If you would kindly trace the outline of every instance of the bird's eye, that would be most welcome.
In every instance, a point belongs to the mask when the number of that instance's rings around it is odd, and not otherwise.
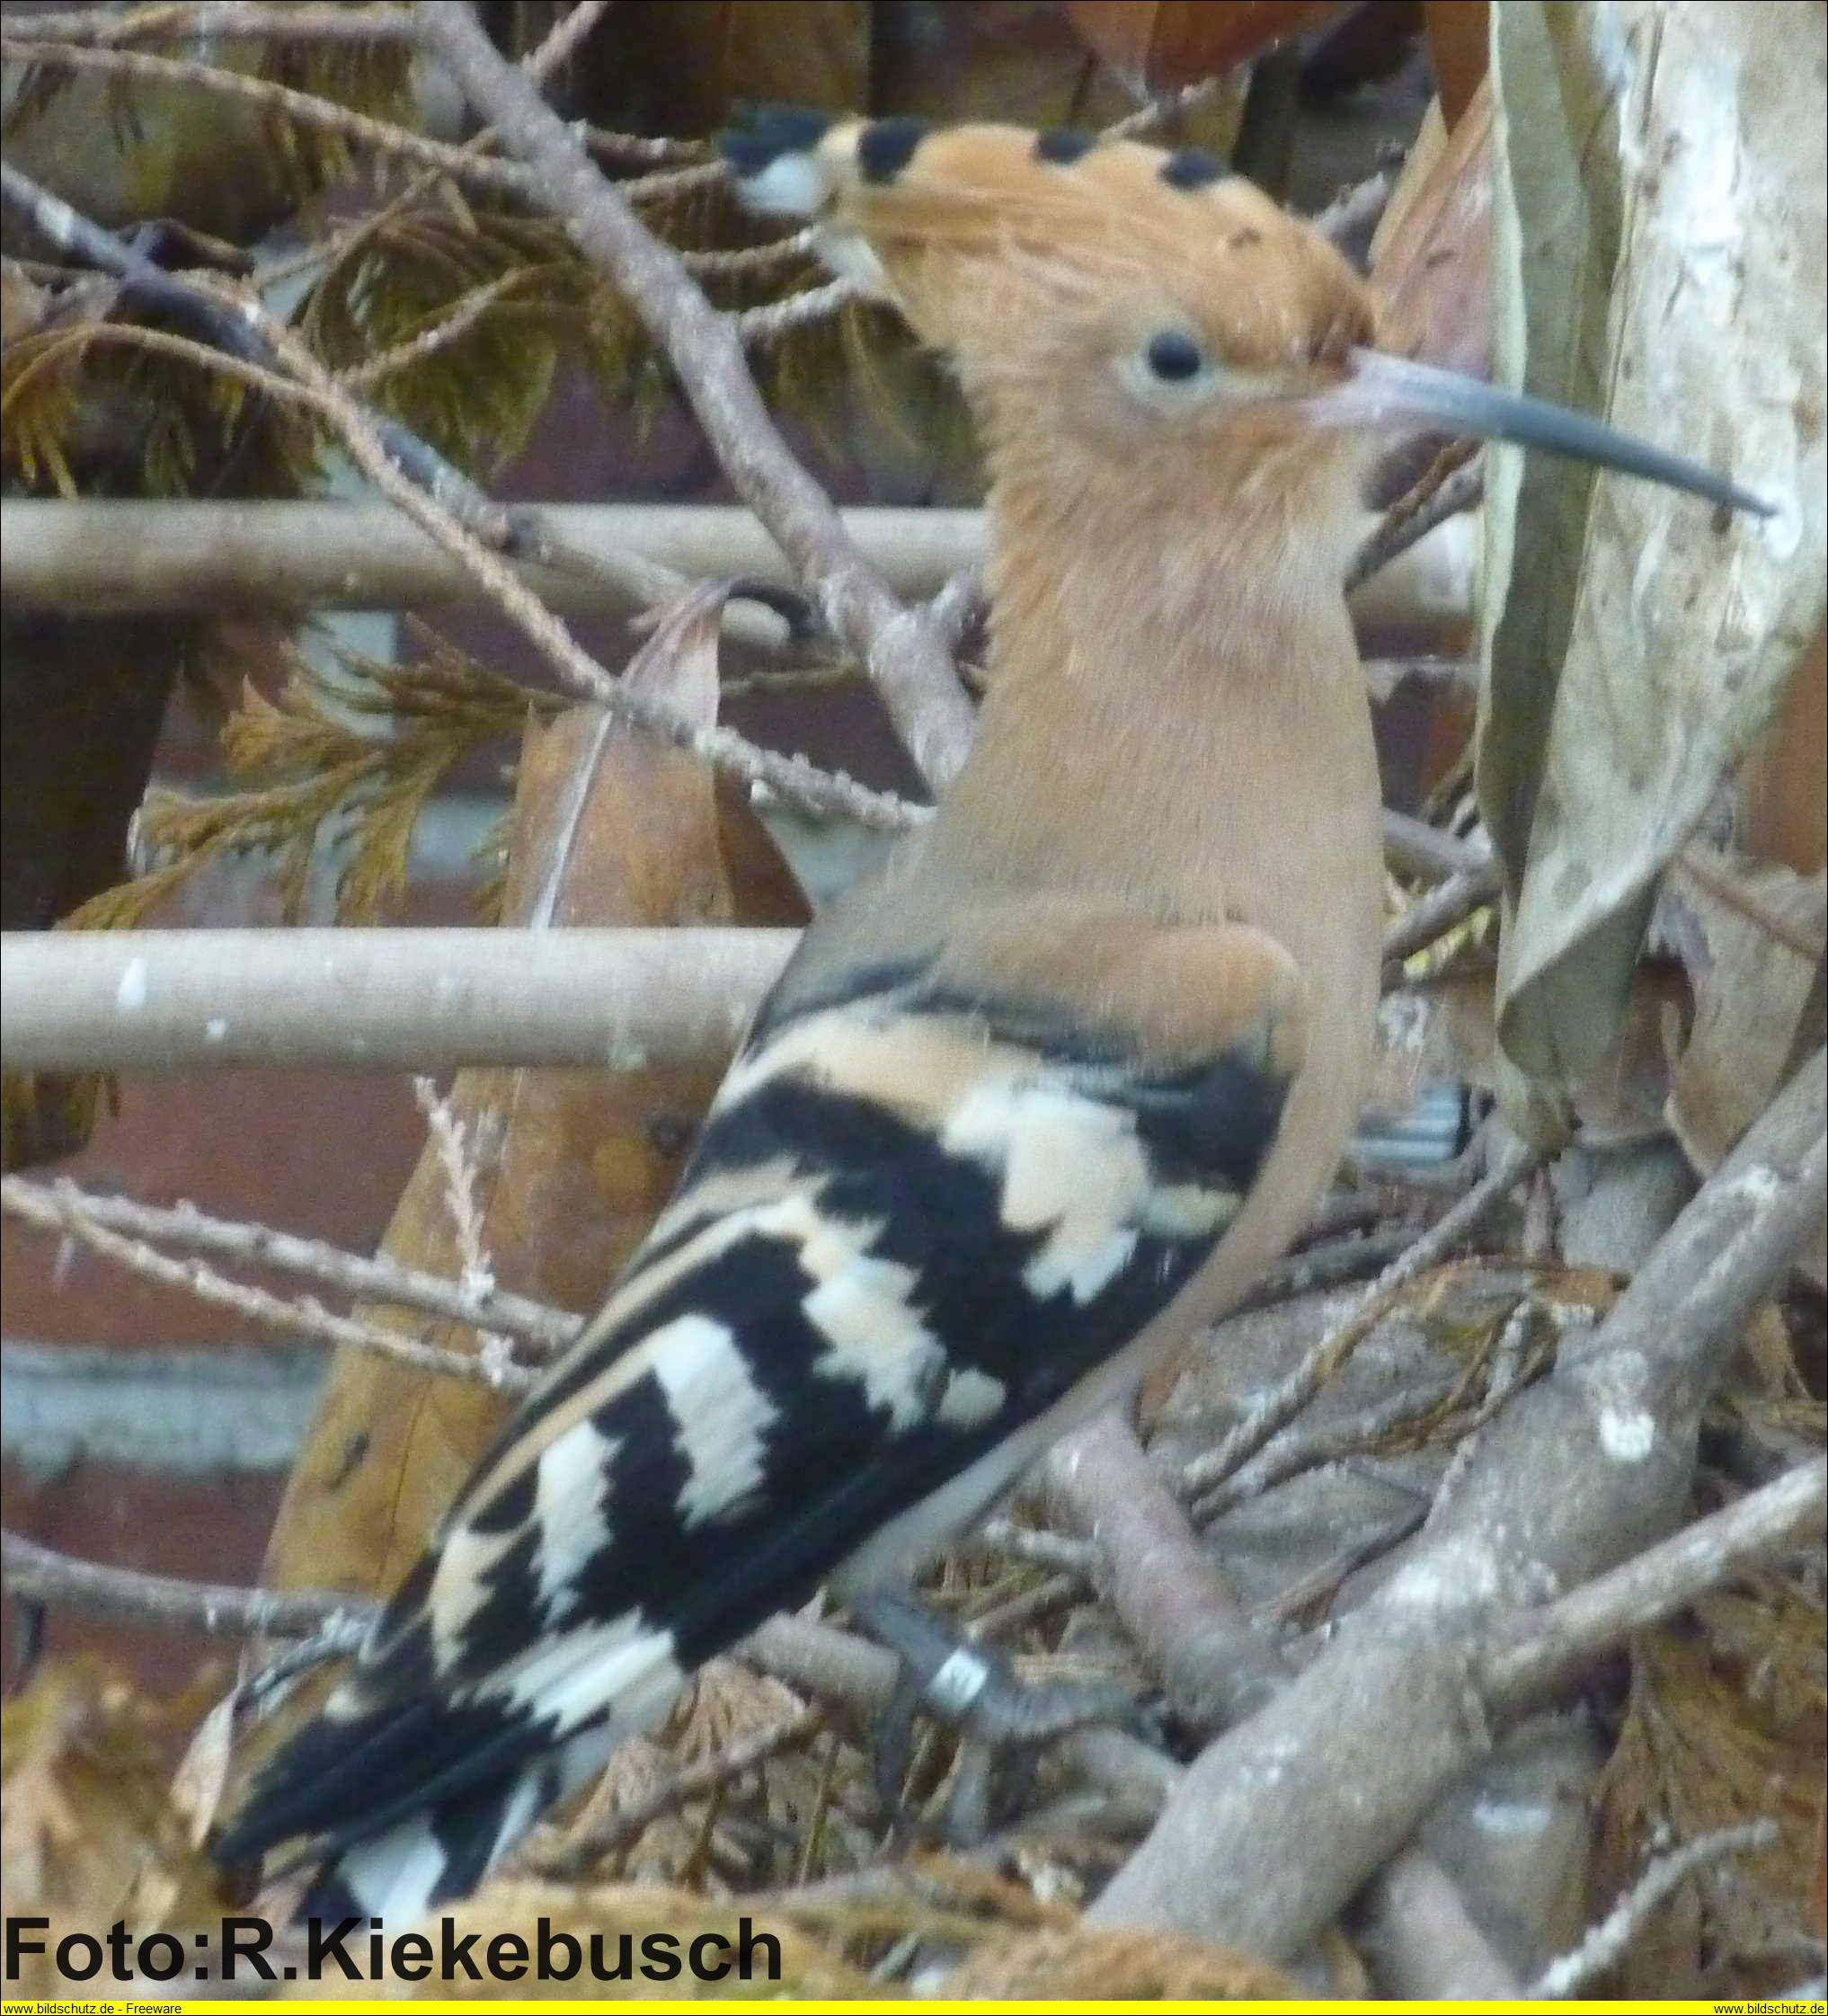
[[[1197,376],[1206,365],[1206,358],[1199,344],[1184,333],[1175,331],[1157,333],[1149,342],[1145,353],[1148,369],[1156,379],[1167,383],[1182,383]]]

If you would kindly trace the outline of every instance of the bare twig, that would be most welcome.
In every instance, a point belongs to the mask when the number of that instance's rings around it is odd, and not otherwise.
[[[546,82],[575,54],[587,37],[609,11],[614,0],[575,0],[575,4],[553,23],[541,41],[520,59],[520,69],[535,83]],[[633,137],[607,136],[617,140]]]
[[[1383,819],[1384,852],[1389,868],[1411,878],[1436,884],[1477,867],[1480,860],[1479,849],[1474,843],[1406,814],[1386,809]]]
[[[1386,930],[1381,955],[1387,970],[1395,967],[1399,981],[1401,962],[1433,943],[1496,897],[1500,887],[1500,872],[1494,858],[1456,874],[1417,900]]]
[[[336,374],[338,384],[351,393],[364,393],[402,370],[413,368],[471,333],[492,308],[526,280],[529,269],[521,268],[506,272],[466,292],[424,330]]]
[[[1223,81],[1222,75],[1212,75],[1151,98],[1149,102],[1103,129],[1099,137],[1105,140],[1136,138],[1167,120],[1197,108],[1212,95]]]
[[[1293,1479],[1375,1446],[1382,1438],[1403,1425],[1426,1418],[1451,1399],[1458,1381],[1444,1376],[1417,1381],[1345,1420],[1319,1427],[1283,1430],[1248,1462],[1194,1498],[1188,1508],[1193,1521],[1200,1526],[1208,1525],[1231,1510]]]
[[[1435,478],[1432,475],[1392,506],[1348,569],[1345,584],[1348,593],[1416,543],[1444,520],[1477,505],[1483,498],[1483,466],[1475,459]]]
[[[862,298],[862,290],[855,280],[843,277],[787,295],[779,300],[737,311],[732,319],[744,344],[764,344],[793,328],[838,314],[851,302]]]
[[[1268,1271],[1238,1301],[1228,1317],[1264,1308],[1294,1297],[1339,1288],[1377,1274],[1407,1250],[1418,1232],[1413,1220],[1356,1237],[1342,1238],[1303,1248]]]
[[[484,1296],[494,1290],[495,1277],[484,1244],[483,1218],[475,1199],[477,1170],[469,1131],[428,1076],[419,1075],[413,1080],[415,1097],[424,1116],[445,1184],[445,1197],[462,1265],[461,1277],[464,1287],[475,1296]]]
[[[329,1630],[353,1650],[369,1629],[377,1608],[364,1597],[322,1591],[282,1591],[211,1585],[107,1566],[65,1555],[9,1531],[0,1536],[0,1569],[8,1593],[13,1596],[164,1629],[197,1630],[213,1635],[305,1638]]]
[[[803,1708],[777,1722],[723,1745],[708,1755],[681,1768],[632,1806],[604,1816],[600,1823],[583,1829],[543,1853],[528,1855],[526,1863],[539,1876],[571,1881],[585,1874],[602,1858],[631,1846],[652,1822],[689,1799],[717,1790],[818,1732],[825,1721],[825,1709],[816,1704]]]
[[[1280,1385],[1258,1400],[1216,1449],[1191,1461],[1182,1472],[1178,1488],[1189,1498],[1209,1491],[1234,1472],[1298,1413],[1394,1307],[1409,1286],[1452,1251],[1541,1160],[1535,1151],[1519,1148],[1508,1152],[1498,1167],[1466,1195],[1380,1275],[1346,1319],[1319,1341]]]
[[[641,226],[617,189],[600,175],[574,136],[493,49],[466,6],[447,4],[418,10],[424,40],[513,151],[531,165],[536,200],[563,220],[582,251],[617,285],[670,360],[709,440],[740,494],[764,521],[815,592],[829,626],[864,661],[918,768],[936,790],[951,780],[971,744],[973,717],[940,634],[924,614],[903,607],[856,552],[827,496],[786,450],[742,361],[741,339],[728,319],[713,309],[673,252]]]
[[[1668,1617],[1702,1594],[1779,1552],[1805,1530],[1818,1534],[1828,1496],[1828,1459],[1818,1459],[1789,1471],[1548,1605],[1523,1612],[1504,1631],[1485,1662],[1485,1684],[1498,1700],[1527,1703],[1540,1699],[1624,1637]]]
[[[1380,1985],[1402,2001],[1515,2004],[1522,1999],[1522,1985],[1471,1919],[1460,1889],[1437,1862],[1415,1847],[1406,1849],[1368,1886],[1362,1906],[1370,1941],[1379,1962]]]
[[[1779,913],[1753,888],[1724,873],[1692,841],[1679,850],[1673,866],[1677,874],[1689,877],[1727,907],[1753,923],[1769,936],[1807,961],[1821,961],[1826,949],[1822,937]]]
[[[529,173],[521,164],[435,139],[404,127],[340,106],[322,97],[262,77],[139,50],[49,41],[25,41],[11,31],[0,39],[0,58],[8,62],[132,76],[149,83],[186,86],[239,100],[306,127],[333,134],[349,143],[410,163],[433,167],[455,179],[501,193],[523,197],[529,191]]]
[[[1093,1544],[1052,1531],[1022,1526],[999,1515],[987,1520],[964,1543],[974,1549],[1091,1580],[1095,1575],[1098,1556]]]
[[[157,1245],[213,1253],[220,1257],[289,1273],[355,1296],[400,1304],[476,1328],[506,1331],[537,1354],[556,1354],[573,1342],[583,1328],[582,1318],[496,1288],[479,1294],[465,1283],[404,1266],[388,1256],[365,1257],[253,1222],[229,1221],[206,1215],[186,1202],[168,1210],[80,1189],[64,1178],[57,1188],[75,1199],[84,1215],[107,1229]],[[64,1218],[51,1186],[11,1174],[0,1178],[0,1209],[49,1230],[64,1230]]]
[[[1591,1929],[1577,1948],[1551,1963],[1525,1991],[1531,2000],[1561,1999],[1573,1994],[1617,1962],[1645,1923],[1683,1882],[1708,1863],[1766,1850],[1775,1845],[1779,1834],[1773,1820],[1765,1820],[1710,1831],[1653,1862],[1603,1920]]]
[[[143,5],[121,11],[98,6],[62,9],[43,13],[9,13],[6,26],[13,37],[111,48],[139,41],[203,39],[324,41],[376,44],[410,40],[413,30],[408,8],[301,4],[272,5],[265,0],[180,0],[180,4]]]
[[[441,608],[485,599],[475,582],[391,505],[313,500],[241,502],[7,499],[8,604],[68,614],[333,608]],[[590,560],[591,570],[542,571],[532,582],[562,614],[652,608],[707,577],[793,584],[794,570],[757,519],[741,506],[535,504],[514,506],[510,535],[530,521],[559,549]],[[847,535],[899,595],[933,599],[931,617],[952,635],[981,600],[982,513],[963,508],[850,507],[839,513]],[[1385,853],[1393,870],[1433,884],[1476,863],[1469,843],[1400,813],[1384,813]],[[1436,605],[1383,610],[1378,618],[1423,626],[1440,617]],[[726,632],[736,616],[768,613],[739,602],[726,610]],[[535,566],[538,556],[510,544],[508,557]],[[768,613],[768,640],[779,647],[783,625]]]
[[[1117,1613],[1160,1672],[1171,1697],[1194,1722],[1210,1727],[1247,1712],[1288,1676],[1273,1640],[1256,1629],[1231,1590],[1204,1554],[1184,1511],[1123,1418],[1108,1411],[1060,1441],[1045,1464],[1051,1496],[1091,1540],[1098,1554],[1101,1584]]]
[[[812,255],[815,231],[809,226],[782,237],[754,246],[723,249],[682,250],[679,255],[688,272],[719,278],[755,272]]]
[[[111,1261],[267,1328],[374,1353],[426,1372],[481,1382],[501,1390],[519,1391],[531,1385],[531,1374],[510,1363],[485,1363],[482,1358],[430,1345],[355,1319],[333,1313],[310,1297],[289,1300],[227,1278],[198,1258],[176,1259],[138,1239],[108,1230],[88,1215],[74,1186],[57,1186],[49,1191],[58,1229]]]

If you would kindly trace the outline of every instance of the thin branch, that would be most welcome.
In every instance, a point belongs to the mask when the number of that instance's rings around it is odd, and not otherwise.
[[[471,100],[533,171],[535,200],[564,221],[582,253],[614,282],[670,360],[722,466],[812,588],[830,628],[863,660],[917,766],[936,790],[951,780],[971,744],[974,720],[942,636],[927,617],[901,605],[853,547],[830,500],[790,454],[767,412],[742,360],[741,340],[730,321],[712,307],[675,253],[643,227],[616,187],[602,177],[572,132],[495,51],[466,5],[443,4],[418,10],[426,48],[439,56]]]
[[[58,1186],[49,1192],[56,1229],[121,1266],[270,1328],[372,1353],[424,1372],[484,1383],[494,1390],[519,1392],[531,1386],[532,1375],[517,1366],[429,1345],[360,1320],[333,1313],[312,1298],[287,1299],[226,1277],[200,1259],[178,1259],[101,1225],[84,1211],[79,1192]]]
[[[700,758],[714,768],[818,815],[847,817],[880,830],[901,832],[925,816],[897,797],[868,789],[842,773],[826,773],[802,758],[763,750],[727,727],[702,727],[663,704],[627,688],[579,645],[567,626],[519,578],[511,566],[452,511],[450,496],[411,480],[392,457],[378,424],[340,389],[333,377],[288,330],[251,302],[244,311],[274,350],[315,395],[351,459],[381,494],[399,506],[482,586],[492,601],[537,648],[568,687],[627,723]],[[559,565],[564,558],[530,523],[516,546],[521,556]]]
[[[724,277],[763,271],[813,255],[815,232],[810,226],[784,236],[759,245],[729,249],[682,250],[678,256],[688,273]]]
[[[735,312],[732,319],[744,345],[767,343],[791,329],[836,315],[864,295],[857,281],[841,277],[788,295],[778,300]]]
[[[14,31],[0,37],[0,58],[9,62],[130,76],[155,84],[198,89],[238,100],[313,129],[331,133],[353,145],[423,166],[479,187],[525,199],[529,194],[530,174],[521,164],[434,139],[397,124],[351,110],[316,95],[261,77],[138,50],[21,40]]]
[[[166,1209],[82,1189],[65,1177],[56,1185],[94,1224],[152,1244],[214,1254],[230,1261],[289,1274],[356,1297],[414,1308],[444,1319],[508,1333],[537,1355],[556,1355],[574,1342],[583,1328],[582,1318],[495,1287],[480,1293],[465,1283],[404,1266],[386,1255],[365,1257],[254,1222],[225,1220],[203,1213],[189,1202]],[[0,1177],[0,1210],[59,1233],[66,1226],[51,1186],[20,1176]]]
[[[1074,1575],[1089,1583],[1095,1578],[1098,1558],[1096,1548],[1086,1541],[1077,1540],[1053,1531],[1023,1526],[1004,1516],[990,1517],[963,1541],[972,1550],[1046,1568],[1058,1573]]]
[[[266,367],[209,343],[138,324],[97,323],[60,331],[54,346],[48,346],[16,376],[7,395],[14,396],[36,369],[67,351],[80,351],[93,346],[118,345],[171,359],[235,381],[280,404],[315,413],[318,404],[292,380]]]
[[[1225,1480],[1299,1413],[1398,1303],[1407,1289],[1474,1231],[1519,1182],[1539,1167],[1542,1157],[1533,1150],[1513,1148],[1496,1168],[1422,1235],[1380,1275],[1344,1320],[1328,1331],[1281,1384],[1261,1398],[1217,1447],[1186,1464],[1178,1485],[1184,1496],[1196,1497]]]
[[[1215,75],[1152,98],[1149,102],[1103,129],[1099,137],[1105,141],[1135,137],[1145,133],[1165,120],[1197,108],[1213,95],[1223,80],[1222,75]]]
[[[1499,893],[1502,877],[1495,857],[1453,875],[1415,901],[1386,931],[1381,951],[1385,968],[1397,967],[1395,980],[1399,981],[1401,963],[1430,946],[1494,900]],[[1387,985],[1395,983],[1387,972]]]
[[[1820,934],[1813,934],[1773,909],[1755,890],[1725,873],[1691,842],[1680,850],[1672,865],[1676,873],[1690,878],[1728,908],[1753,923],[1788,949],[1811,963],[1820,961],[1827,949]]]
[[[389,504],[319,500],[241,501],[7,498],[7,601],[62,614],[218,612],[223,608],[429,608],[476,604],[484,599],[474,581]],[[705,578],[739,578],[789,586],[793,570],[759,520],[745,507],[544,503],[514,506],[511,530],[528,518],[559,547],[590,559],[590,573],[543,572],[535,585],[563,614],[651,608]],[[958,584],[930,613],[949,632],[980,600],[984,526],[981,511],[951,507],[848,507],[839,514],[847,534],[898,594],[928,599]],[[1468,842],[1406,814],[1385,812],[1385,848],[1393,869],[1433,883],[1475,864]],[[1424,625],[1439,611],[1418,604],[1397,619]],[[537,564],[535,557],[510,551],[520,565]],[[776,645],[783,626],[770,614]]]
[[[13,37],[108,49],[142,40],[240,40],[346,42],[377,45],[412,40],[413,29],[407,7],[359,7],[355,5],[272,4],[264,0],[180,0],[180,4],[143,5],[122,11],[95,5],[37,13],[9,13],[6,26]]]
[[[1420,1381],[1340,1422],[1300,1430],[1291,1427],[1274,1437],[1253,1460],[1190,1501],[1189,1514],[1195,1525],[1207,1526],[1231,1510],[1299,1476],[1370,1450],[1396,1429],[1429,1417],[1452,1399],[1459,1381],[1442,1376]]]
[[[569,60],[610,9],[614,0],[576,0],[573,5],[553,23],[541,41],[519,61],[521,70],[535,83],[543,84]]]
[[[821,1705],[809,1705],[773,1724],[729,1743],[674,1772],[639,1800],[583,1829],[546,1852],[528,1855],[525,1865],[539,1877],[569,1881],[585,1876],[602,1858],[631,1847],[652,1823],[693,1798],[715,1790],[815,1734],[825,1725],[826,1712]]]
[[[1817,1458],[1789,1471],[1550,1603],[1522,1614],[1503,1630],[1486,1661],[1484,1683],[1497,1699],[1528,1703],[1544,1697],[1632,1632],[1661,1621],[1707,1592],[1780,1552],[1805,1532],[1819,1545],[1821,1523],[1828,1505],[1828,1458]]]
[[[365,393],[401,370],[413,368],[471,333],[492,307],[525,282],[531,269],[520,268],[501,274],[466,292],[424,330],[336,374],[337,383],[352,394]]]
[[[0,1575],[12,1596],[164,1629],[197,1630],[212,1635],[304,1638],[325,1631],[346,1639],[346,1649],[355,1649],[370,1627],[379,1607],[361,1596],[325,1591],[282,1591],[211,1585],[93,1563],[53,1550],[8,1530],[0,1538]]]
[[[1452,516],[1476,508],[1483,499],[1483,466],[1476,458],[1436,475],[1433,469],[1416,487],[1391,506],[1348,568],[1344,585],[1348,594]]]
[[[427,1121],[428,1132],[445,1181],[445,1197],[462,1265],[461,1281],[472,1294],[485,1295],[494,1288],[494,1273],[484,1247],[482,1213],[475,1199],[478,1174],[470,1131],[430,1078],[420,1074],[413,1080],[414,1096]]]
[[[1354,1237],[1345,1237],[1305,1248],[1264,1273],[1228,1311],[1226,1319],[1302,1295],[1336,1289],[1374,1275],[1407,1250],[1419,1230],[1411,1221]]]
[[[1769,1850],[1778,1843],[1779,1831],[1773,1820],[1764,1820],[1711,1831],[1654,1861],[1602,1922],[1591,1928],[1577,1948],[1551,1963],[1524,1992],[1530,2001],[1568,1998],[1617,1963],[1645,1923],[1682,1884],[1708,1863]]]

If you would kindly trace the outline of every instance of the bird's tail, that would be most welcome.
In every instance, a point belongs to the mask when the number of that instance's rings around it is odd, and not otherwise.
[[[351,1841],[324,1857],[306,1893],[297,1914],[330,1924],[349,1917],[381,1920],[391,1928],[404,1927],[446,1902],[469,1894],[546,1809],[600,1768],[615,1740],[605,1727],[586,1731],[511,1772],[413,1814],[384,1832]]]
[[[585,1625],[531,1638],[504,1658],[497,1647],[482,1647],[469,1674],[435,1671],[428,1618],[405,1590],[395,1628],[256,1777],[242,1810],[213,1847],[219,1862],[242,1867],[287,1841],[300,1840],[317,1871],[301,1911],[305,1918],[377,1917],[396,1928],[473,1889],[542,1813],[599,1771],[617,1742],[662,1716],[685,1680],[664,1633]]]

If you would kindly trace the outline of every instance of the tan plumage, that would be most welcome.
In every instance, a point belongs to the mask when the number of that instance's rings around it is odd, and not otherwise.
[[[509,1424],[330,1708],[271,1769],[220,1851],[233,1857],[304,1834],[330,1858],[314,1905],[404,1915],[467,1888],[538,1811],[665,1705],[691,1668],[824,1578],[859,1593],[906,1574],[1010,1483],[1045,1442],[1234,1299],[1296,1230],[1340,1154],[1367,1073],[1378,971],[1380,804],[1368,708],[1341,594],[1366,448],[1339,426],[1368,376],[1377,412],[1442,395],[1438,383],[1377,369],[1366,293],[1326,243],[1202,157],[981,126],[940,134],[781,114],[728,144],[741,186],[758,207],[811,216],[832,265],[866,277],[954,360],[983,431],[991,475],[990,676],[974,751],[931,824],[813,923],[718,1096],[679,1192],[582,1340]],[[1540,411],[1487,410],[1456,386],[1454,417],[1486,431],[1542,429]],[[1633,448],[1633,466],[1669,479],[1676,465]]]
[[[936,828],[904,851],[892,872],[893,904],[851,905],[797,964],[788,988],[884,957],[929,929],[943,931],[949,967],[1023,979],[1087,1025],[1118,1017],[1150,1054],[1210,1054],[1267,1016],[1297,1072],[1277,1141],[1239,1221],[1155,1329],[1166,1340],[1219,1313],[1297,1230],[1343,1150],[1370,1069],[1381,895],[1379,783],[1364,685],[1339,584],[1363,515],[1358,483],[1371,451],[1363,435],[1318,433],[1300,413],[1245,408],[1222,392],[1202,409],[1131,398],[1111,367],[1162,327],[1187,326],[1230,371],[1285,393],[1324,387],[1374,324],[1370,296],[1331,245],[1239,180],[1182,190],[1162,179],[1163,151],[1130,142],[1099,147],[1065,167],[1037,158],[1034,134],[1014,128],[963,128],[925,138],[892,181],[871,185],[848,169],[860,129],[837,127],[820,144],[836,178],[820,224],[835,264],[860,240],[913,327],[955,357],[984,436],[990,477],[989,688],[973,752]]]

